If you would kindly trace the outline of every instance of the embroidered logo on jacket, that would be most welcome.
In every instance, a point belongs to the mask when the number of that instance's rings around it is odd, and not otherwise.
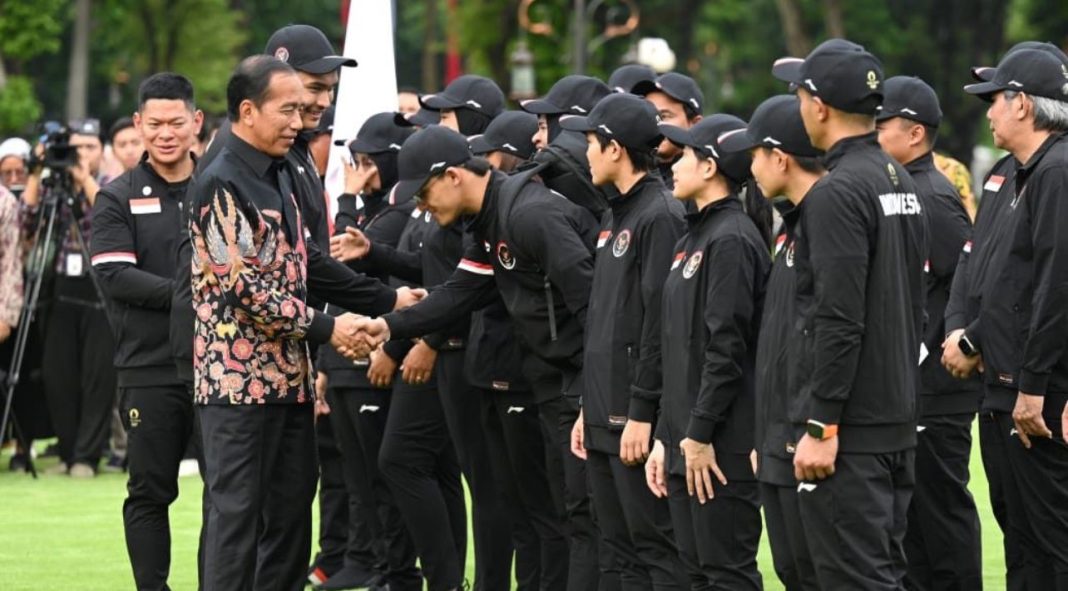
[[[613,244],[612,252],[614,256],[618,258],[623,256],[629,248],[631,241],[631,230],[624,230],[618,234]]]
[[[692,278],[697,272],[702,261],[703,255],[702,250],[697,252],[693,253],[687,262],[683,270],[683,277],[687,279]]]

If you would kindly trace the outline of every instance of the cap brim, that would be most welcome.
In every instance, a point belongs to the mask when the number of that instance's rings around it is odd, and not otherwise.
[[[454,109],[460,106],[464,105],[464,101],[447,95],[443,93],[427,95],[420,98],[420,102],[423,107],[439,111],[443,109]]]
[[[804,62],[803,58],[785,57],[775,61],[772,68],[772,73],[775,78],[788,83],[800,85],[802,83],[801,70]]]
[[[414,198],[427,183],[430,177],[428,176],[420,179],[404,180],[398,181],[390,193],[390,203],[395,204],[404,203]]]
[[[589,132],[594,130],[596,126],[590,123],[588,117],[573,115],[563,115],[559,121],[562,128],[569,131],[582,132]]]
[[[975,95],[986,100],[991,100],[992,95],[1005,89],[991,81],[987,81],[964,86],[964,91],[969,94]]]
[[[394,121],[398,126],[407,127],[423,127],[440,123],[440,114],[436,111],[428,109],[422,109],[411,115],[401,113],[397,113],[394,117]]]
[[[523,111],[537,115],[553,115],[567,112],[567,111],[543,99],[531,99],[520,102],[520,107]]]
[[[350,152],[361,154],[373,154],[388,151],[388,149],[383,149],[379,146],[376,146],[365,140],[358,138],[348,144]]]
[[[974,79],[979,82],[988,82],[992,80],[996,72],[996,68],[988,66],[979,66],[977,67],[973,67],[970,71],[973,78]]]
[[[672,143],[678,146],[690,146],[692,147],[696,145],[690,131],[676,126],[665,124],[659,124],[658,128],[662,136]]]
[[[356,60],[342,56],[325,56],[309,63],[293,67],[297,70],[317,75],[326,74],[337,70],[342,67],[355,67],[358,65]]]
[[[761,141],[752,137],[747,128],[742,128],[733,133],[729,131],[725,133],[718,138],[717,142],[721,150],[728,153],[735,153],[747,151],[757,147],[763,145]]]
[[[499,149],[486,140],[484,135],[476,135],[468,138],[471,152],[476,155],[481,155],[496,151]]]

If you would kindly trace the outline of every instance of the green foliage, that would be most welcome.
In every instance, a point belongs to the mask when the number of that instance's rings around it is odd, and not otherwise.
[[[64,0],[0,0],[0,55],[6,58],[22,60],[46,53],[55,53],[60,47],[60,35],[63,30],[69,3]]]
[[[36,97],[31,80],[24,76],[9,76],[5,87],[0,90],[0,137],[17,134],[27,131],[27,127],[38,119],[41,113],[41,107]]]

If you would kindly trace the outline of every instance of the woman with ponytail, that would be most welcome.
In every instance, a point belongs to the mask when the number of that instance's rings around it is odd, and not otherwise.
[[[756,557],[762,527],[758,488],[751,456],[754,448],[754,384],[756,342],[769,266],[770,212],[751,176],[748,153],[727,154],[719,147],[719,138],[746,127],[744,120],[721,114],[706,118],[689,130],[661,124],[662,133],[685,152],[673,168],[675,198],[694,201],[694,212],[687,216],[688,231],[678,243],[664,288],[662,337],[663,389],[653,451],[647,463],[647,483],[655,495],[668,498],[676,539],[694,588],[741,590],[763,588]]]

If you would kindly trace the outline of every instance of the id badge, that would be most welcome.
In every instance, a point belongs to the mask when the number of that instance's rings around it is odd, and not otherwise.
[[[66,276],[77,277],[82,275],[84,270],[83,267],[83,258],[81,253],[69,253],[66,257]]]

